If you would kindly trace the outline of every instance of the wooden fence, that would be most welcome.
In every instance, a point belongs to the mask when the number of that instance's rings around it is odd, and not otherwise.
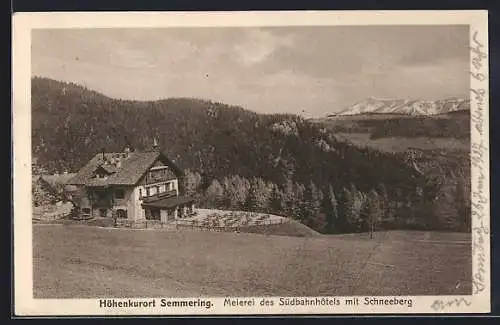
[[[135,221],[124,219],[117,219],[116,224],[117,227],[135,228],[146,229],[154,229],[169,228],[173,228],[174,224],[171,222],[163,222],[156,220],[145,220]]]
[[[69,216],[70,214],[70,212],[64,212],[60,213],[54,213],[40,214],[36,216],[33,216],[33,220],[38,221],[55,221],[63,219]]]
[[[283,224],[289,222],[289,220],[284,218],[276,220],[265,220],[236,225],[212,225],[202,224],[199,222],[188,221],[184,221],[178,220],[175,225],[176,229],[183,230],[181,229],[196,230],[204,231],[223,232],[242,232],[250,229],[254,230],[265,229],[272,226]]]
[[[113,227],[141,229],[159,229],[182,230],[190,230],[220,232],[263,232],[279,225],[291,222],[286,218],[282,218],[276,219],[262,216],[255,218],[249,218],[246,213],[242,219],[234,220],[235,215],[231,214],[230,220],[223,218],[217,215],[212,216],[207,220],[180,219],[163,222],[159,220],[145,220],[135,221],[127,219],[119,219],[114,220],[109,218],[100,219],[90,218],[72,218],[73,222],[84,222],[90,225],[98,225],[106,227]],[[36,222],[58,222],[68,217],[72,212],[65,211],[60,213],[52,213],[32,218]]]
[[[253,230],[263,229],[275,225],[279,225],[290,221],[284,218],[283,218],[276,220],[266,220],[256,221],[238,225],[207,225],[195,220],[178,220],[166,222],[155,220],[132,221],[124,219],[124,220],[117,219],[116,226],[120,227],[146,229],[164,229],[187,230],[209,231],[216,232],[235,232],[244,231],[249,228]]]

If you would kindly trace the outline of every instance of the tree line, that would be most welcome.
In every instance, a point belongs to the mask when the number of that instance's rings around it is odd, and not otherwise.
[[[390,198],[385,185],[381,183],[369,191],[363,192],[352,183],[337,192],[331,184],[323,189],[311,181],[305,185],[288,179],[280,185],[255,177],[248,179],[237,175],[227,176],[221,179],[204,180],[202,174],[187,170],[184,180],[185,194],[194,197],[200,207],[208,208],[249,211],[280,215],[294,219],[322,233],[340,233],[400,229],[470,231],[470,189],[463,178],[457,178],[440,185],[435,198],[425,197],[424,189],[420,189],[412,196],[401,195],[395,199]]]

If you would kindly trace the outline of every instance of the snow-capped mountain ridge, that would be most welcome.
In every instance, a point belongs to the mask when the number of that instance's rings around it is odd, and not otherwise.
[[[417,116],[426,115],[432,115],[448,113],[456,111],[469,110],[470,108],[470,98],[451,98],[439,100],[419,100],[397,99],[388,99],[372,97],[368,97],[367,99],[356,103],[343,110],[338,113],[330,115],[348,115],[371,114],[397,114]]]

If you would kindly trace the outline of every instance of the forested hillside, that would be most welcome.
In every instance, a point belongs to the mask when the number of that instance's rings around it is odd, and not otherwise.
[[[425,176],[418,173],[400,157],[367,148],[361,149],[336,140],[333,134],[315,124],[293,115],[260,115],[242,108],[199,99],[175,98],[148,102],[113,99],[80,86],[42,78],[33,78],[32,83],[32,150],[40,165],[50,171],[76,171],[99,151],[121,151],[128,142],[137,150],[149,150],[154,136],[158,137],[162,149],[182,168],[190,170],[197,184],[191,190],[201,195],[200,202],[212,206],[252,208],[258,200],[250,197],[247,190],[244,199],[234,197],[236,184],[242,184],[248,189],[265,188],[264,205],[256,209],[286,213],[324,232],[334,231],[333,228],[351,230],[364,229],[366,224],[360,211],[380,209],[379,203],[375,206],[371,202],[393,202],[395,208],[417,200],[429,202],[439,189]],[[334,208],[346,211],[333,213],[335,196],[349,202]],[[219,189],[216,184],[232,183]],[[350,222],[345,215],[355,215]],[[270,208],[273,196],[275,207]],[[276,198],[287,193],[289,197]],[[434,222],[433,227],[442,226]]]
[[[302,183],[307,183],[312,180],[316,183],[327,182],[339,187],[352,181],[365,190],[381,182],[400,187],[411,183],[412,171],[394,157],[371,150],[363,150],[340,143],[317,127],[296,116],[280,115],[259,115],[244,109],[213,102],[193,99],[169,99],[152,102],[115,100],[77,86],[44,79],[34,78],[32,87],[33,125],[33,150],[42,166],[52,171],[64,169],[75,172],[100,150],[121,151],[128,140],[138,150],[150,150],[155,134],[166,153],[182,167],[200,171],[212,177],[222,177],[235,174],[245,177],[258,176],[281,184],[289,177]]]

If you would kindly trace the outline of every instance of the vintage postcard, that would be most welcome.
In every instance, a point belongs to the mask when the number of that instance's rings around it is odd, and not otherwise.
[[[487,11],[294,11],[286,12],[252,12],[20,13],[13,16],[13,134],[15,314],[19,316],[200,315],[299,315],[488,313],[490,309],[490,262],[488,56]]]

